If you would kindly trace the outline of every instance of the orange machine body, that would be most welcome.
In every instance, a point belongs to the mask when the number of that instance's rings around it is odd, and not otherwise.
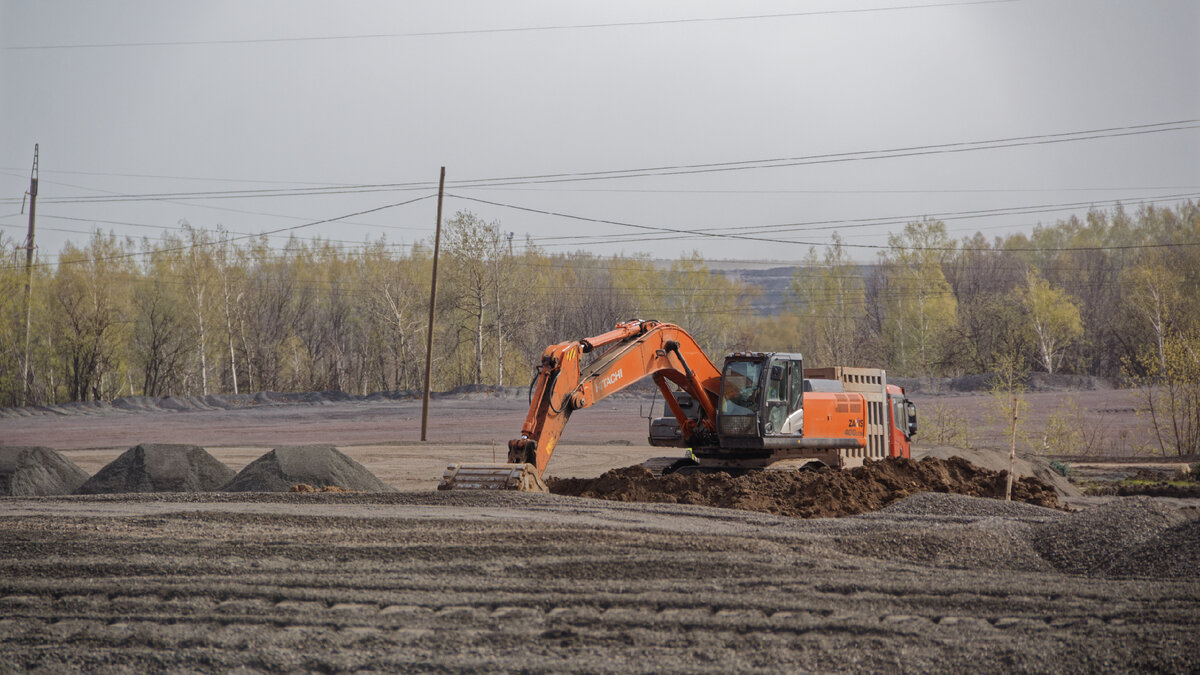
[[[769,467],[781,461],[818,461],[837,468],[861,464],[864,458],[875,456],[866,450],[872,429],[868,421],[870,395],[851,390],[809,391],[801,354],[744,352],[727,355],[720,371],[688,333],[676,325],[652,321],[629,321],[600,336],[552,345],[544,351],[531,392],[531,403],[520,437],[509,442],[509,463],[532,465],[541,476],[573,411],[587,407],[649,376],[662,394],[671,417],[654,420],[664,432],[656,435],[652,424],[651,445],[688,448],[690,465],[707,470],[739,470]],[[597,350],[604,350],[596,357],[586,356]]]

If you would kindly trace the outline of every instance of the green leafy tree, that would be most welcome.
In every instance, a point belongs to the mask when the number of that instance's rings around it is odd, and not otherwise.
[[[1021,291],[1021,300],[1027,312],[1038,350],[1038,361],[1047,373],[1053,374],[1062,363],[1068,348],[1083,335],[1079,309],[1061,289],[1054,288],[1035,271],[1031,270],[1028,276],[1027,284]]]
[[[1145,321],[1153,334],[1159,363],[1158,370],[1167,370],[1166,341],[1174,323],[1175,315],[1184,306],[1182,289],[1184,284],[1183,272],[1171,266],[1158,250],[1147,254],[1139,264],[1125,271],[1122,276],[1122,284],[1126,290],[1125,298],[1129,312]]]
[[[881,255],[881,262],[886,274],[884,285],[880,292],[883,297],[883,337],[887,346],[891,367],[907,375],[931,375],[939,372],[946,341],[957,322],[957,302],[941,268],[955,246],[948,236],[943,222],[927,221],[907,223],[903,235],[889,235],[889,250]]]
[[[126,243],[114,236],[95,233],[86,247],[81,249],[68,243],[62,250],[49,293],[53,303],[52,328],[57,338],[56,347],[68,401],[108,400],[126,386],[127,374],[122,372],[122,348],[128,341],[131,292],[134,273]]]
[[[947,367],[956,374],[987,372],[1001,353],[1024,354],[1028,349],[1028,331],[1022,307],[1011,300],[1014,289],[1025,283],[1026,264],[1004,249],[1001,241],[990,242],[978,232],[974,237],[965,239],[961,250],[943,267],[957,302],[957,321],[946,342]]]
[[[795,271],[790,287],[796,299],[794,311],[803,320],[803,334],[807,344],[806,355],[812,363],[849,365],[859,365],[864,359],[859,327],[865,303],[865,288],[861,273],[844,248],[840,237],[835,234],[831,245],[825,248],[823,256],[818,255],[815,248],[810,249],[803,265]]]
[[[502,234],[498,223],[487,223],[471,212],[461,211],[447,222],[445,238],[447,293],[443,297],[460,322],[458,335],[469,334],[469,342],[474,346],[470,382],[480,385],[484,380],[484,354],[485,326],[495,307],[498,279],[498,269],[503,263],[505,248],[502,244]]]
[[[709,355],[723,354],[736,345],[741,334],[738,327],[753,315],[752,300],[758,296],[758,290],[745,282],[711,271],[697,251],[674,262],[658,285],[647,284],[647,288],[663,289],[657,301],[652,300],[649,304],[660,310],[647,312],[646,316],[656,316],[679,325],[690,333]]]
[[[1165,366],[1156,349],[1146,349],[1138,359],[1131,359],[1127,364],[1127,372],[1139,386],[1142,393],[1144,415],[1148,417],[1155,432],[1155,440],[1162,455],[1189,455],[1200,454],[1200,333],[1191,330],[1186,332],[1173,333],[1164,340],[1163,354]]]
[[[190,311],[180,284],[173,279],[175,273],[172,257],[154,252],[164,247],[147,242],[144,247],[148,254],[147,275],[136,285],[133,293],[134,309],[131,363],[139,375],[136,380],[140,382],[140,394],[147,396],[163,396],[181,392],[189,355],[195,343],[194,324],[189,318]]]
[[[1006,500],[1010,500],[1014,476],[1015,455],[1018,437],[1022,435],[1025,419],[1022,413],[1027,409],[1028,403],[1026,396],[1026,381],[1028,373],[1022,367],[1022,360],[1014,354],[1002,354],[997,359],[994,372],[990,384],[990,394],[994,409],[1003,424],[1009,428],[1010,462],[1006,491]]]
[[[425,248],[415,246],[410,256],[394,257],[383,242],[378,242],[364,250],[363,278],[365,290],[361,306],[369,318],[367,343],[372,345],[370,356],[366,358],[364,367],[374,375],[366,378],[381,389],[414,389],[421,386],[422,364],[425,356],[424,347],[429,291],[431,256]]]

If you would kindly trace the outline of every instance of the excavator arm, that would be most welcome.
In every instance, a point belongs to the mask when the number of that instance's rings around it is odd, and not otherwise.
[[[658,386],[678,422],[684,439],[715,438],[716,406],[721,375],[690,334],[674,324],[636,320],[623,323],[599,336],[552,345],[545,350],[534,381],[530,407],[520,437],[509,441],[508,465],[450,465],[438,489],[543,489],[541,478],[572,411],[586,408],[648,377]],[[673,383],[701,404],[702,414],[698,422],[690,418],[679,405],[668,383]],[[583,356],[601,348],[604,352],[586,367],[580,367]]]
[[[600,336],[551,346],[544,352],[535,382],[531,405],[520,437],[509,442],[509,463],[534,465],[539,476],[543,473],[572,411],[585,408],[647,377],[653,378],[679,422],[684,438],[690,438],[705,432],[715,433],[715,411],[721,372],[707,357],[691,335],[676,325],[651,321],[629,321]],[[704,412],[698,424],[689,418],[679,406],[668,385],[670,381],[699,401]],[[582,355],[605,347],[609,348],[585,369],[580,367]]]

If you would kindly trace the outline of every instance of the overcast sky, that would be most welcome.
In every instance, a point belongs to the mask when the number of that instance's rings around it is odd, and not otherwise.
[[[863,261],[907,220],[943,216],[954,236],[1019,232],[1120,200],[1131,207],[1146,199],[1167,205],[1200,193],[1200,6],[1196,0],[1034,0],[941,3],[897,0],[513,2],[73,2],[0,0],[0,235],[22,242],[27,218],[19,214],[35,143],[41,147],[37,245],[45,257],[97,227],[123,235],[159,237],[182,222],[244,234],[277,230],[433,195],[440,166],[447,169],[447,214],[466,209],[554,252],[638,253],[669,259],[694,250],[711,259],[794,261],[838,231]],[[382,236],[399,246],[432,239],[436,200],[430,199],[293,231],[355,244]],[[91,201],[102,196],[211,192],[223,197]],[[587,221],[469,201],[464,197],[625,225]],[[285,190],[268,198],[228,192]],[[965,218],[962,211],[1001,210],[1000,214]],[[966,144],[999,140],[989,150]]]

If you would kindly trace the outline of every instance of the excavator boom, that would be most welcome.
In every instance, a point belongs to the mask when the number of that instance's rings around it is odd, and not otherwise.
[[[586,408],[650,376],[662,392],[678,421],[685,439],[715,434],[716,405],[721,374],[704,353],[691,335],[676,325],[654,321],[631,321],[619,325],[613,330],[595,337],[552,345],[545,350],[534,382],[530,408],[519,438],[509,441],[509,465],[472,465],[469,481],[457,471],[448,470],[439,489],[472,489],[503,484],[509,489],[530,489],[510,486],[515,483],[506,479],[486,480],[489,470],[497,476],[510,476],[516,467],[524,467],[524,474],[540,478],[573,411]],[[700,403],[704,413],[698,422],[689,418],[676,402],[668,381]],[[606,350],[586,367],[580,365],[587,354],[600,349]],[[534,484],[531,480],[517,480],[517,485]]]

